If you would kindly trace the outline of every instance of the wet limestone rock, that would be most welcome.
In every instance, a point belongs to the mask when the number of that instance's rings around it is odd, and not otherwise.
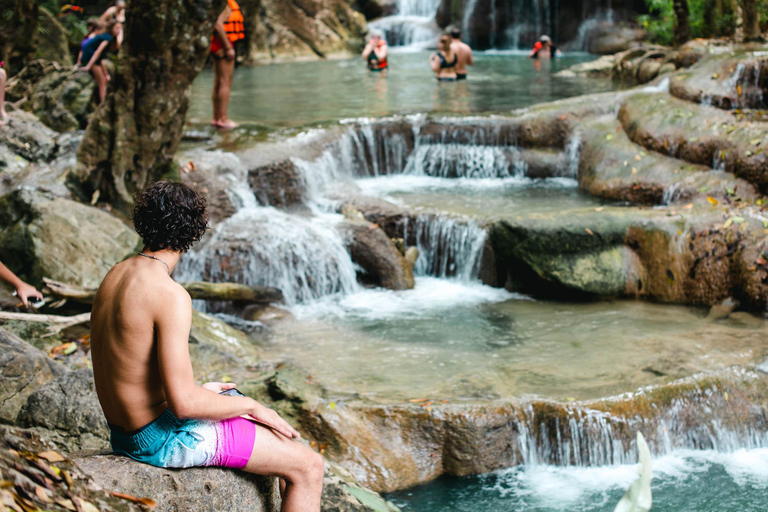
[[[590,30],[587,36],[587,50],[591,53],[602,55],[611,55],[628,49],[633,46],[637,45],[645,39],[646,35],[642,29],[621,24],[609,23],[601,23]]]
[[[631,140],[647,149],[692,163],[718,168],[750,182],[762,191],[768,190],[768,173],[764,173],[768,160],[768,156],[762,149],[768,142],[763,122],[751,121],[745,117],[713,107],[699,105],[663,94],[640,94],[629,96],[625,99],[619,112],[619,120]]]
[[[580,188],[600,197],[634,203],[654,205],[670,203],[676,201],[693,201],[706,202],[707,196],[723,201],[735,195],[745,200],[754,200],[759,196],[752,184],[726,173],[717,173],[707,166],[692,164],[648,150],[631,142],[614,116],[604,116],[584,121],[579,128],[581,140],[581,152],[578,177]]]
[[[7,423],[13,423],[30,395],[43,386],[68,372],[65,367],[49,358],[47,354],[31,346],[19,338],[0,327],[0,421]]]
[[[244,181],[247,171],[237,156],[233,153],[216,150],[210,151],[202,149],[197,149],[183,153],[176,158],[178,165],[182,168],[181,181],[194,187],[206,195],[208,216],[213,223],[220,222],[235,213],[239,208],[243,207],[248,199],[240,196],[237,192],[240,182]]]
[[[163,469],[136,462],[129,458],[105,453],[95,453],[80,452],[72,456],[73,461],[101,487],[139,497],[149,497],[156,501],[158,512],[182,511],[193,512],[206,512],[216,510],[225,510],[235,512],[279,512],[279,490],[276,478],[251,475],[241,471],[222,468],[192,468],[180,470]]]
[[[18,426],[33,429],[65,451],[73,451],[87,449],[106,449],[109,444],[109,430],[94,388],[93,372],[89,369],[69,372],[57,379],[46,384],[31,394],[22,408],[16,420]]]
[[[69,66],[65,67],[49,60],[38,59],[28,64],[23,70],[8,81],[7,100],[18,103],[20,108],[33,113],[47,126],[60,132],[86,128],[89,116],[95,108],[94,93],[94,83],[92,77],[87,73],[72,70]]]
[[[57,133],[38,121],[34,116],[23,113],[15,113],[10,116],[8,124],[0,133],[0,147],[5,146],[13,153],[30,162],[38,162],[47,161],[55,155]]]
[[[305,188],[300,172],[290,159],[273,162],[248,171],[248,182],[260,205],[284,208],[302,204],[304,200]]]
[[[377,225],[361,219],[349,219],[338,228],[344,233],[347,245],[352,261],[364,269],[365,273],[359,277],[364,283],[395,290],[413,289],[414,285],[413,263],[409,262],[383,230]]]
[[[50,199],[41,193],[27,190],[21,190],[0,198],[0,259],[15,271],[35,283],[40,283],[43,277],[79,285],[89,288],[96,288],[108,270],[138,249],[140,242],[138,235],[127,225],[107,212],[66,199],[56,198]]]

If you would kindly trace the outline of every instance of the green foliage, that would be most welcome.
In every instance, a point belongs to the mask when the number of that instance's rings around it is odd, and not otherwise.
[[[733,36],[736,18],[734,9],[738,0],[688,0],[692,38],[708,38]],[[645,0],[649,14],[642,15],[637,18],[638,24],[647,31],[650,42],[665,45],[671,45],[673,41],[676,22],[672,0]],[[761,20],[761,26],[765,27],[768,23],[768,0],[758,0],[758,10]]]

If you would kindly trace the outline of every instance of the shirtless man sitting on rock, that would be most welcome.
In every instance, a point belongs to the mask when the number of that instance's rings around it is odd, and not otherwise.
[[[97,394],[111,431],[112,450],[141,462],[164,468],[184,468],[198,466],[225,466],[253,473],[280,476],[283,512],[320,512],[324,464],[321,456],[295,440],[300,435],[274,411],[248,397],[221,395],[221,391],[234,390],[235,384],[207,383],[200,386],[195,383],[188,345],[192,315],[191,299],[188,293],[170,277],[182,254],[201,238],[207,229],[206,200],[185,184],[159,181],[138,194],[134,209],[134,225],[145,246],[142,252],[114,266],[105,277],[95,297],[91,322],[92,359]]]

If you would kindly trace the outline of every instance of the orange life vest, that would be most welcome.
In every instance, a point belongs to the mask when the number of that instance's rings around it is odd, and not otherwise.
[[[228,38],[230,42],[234,43],[245,38],[244,25],[244,19],[239,6],[235,0],[227,0],[231,13],[227,20],[223,25]]]

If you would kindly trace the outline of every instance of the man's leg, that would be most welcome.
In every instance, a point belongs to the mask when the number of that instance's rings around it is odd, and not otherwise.
[[[282,494],[282,512],[320,512],[324,467],[323,457],[299,442],[291,440],[257,424],[253,450],[250,458],[244,470],[255,474],[279,476],[285,482]]]
[[[220,90],[223,78],[222,63],[224,54],[224,50],[218,50],[217,52],[212,54],[213,60],[214,77],[212,91],[213,118],[211,124],[216,126],[223,118],[221,113]]]
[[[221,61],[221,80],[219,90],[219,98],[220,110],[219,125],[223,128],[231,129],[237,127],[237,124],[230,120],[228,116],[228,108],[235,67],[235,61],[224,58]]]
[[[3,126],[5,124],[7,117],[4,106],[4,102],[6,79],[6,73],[4,69],[0,68],[0,126]]]

